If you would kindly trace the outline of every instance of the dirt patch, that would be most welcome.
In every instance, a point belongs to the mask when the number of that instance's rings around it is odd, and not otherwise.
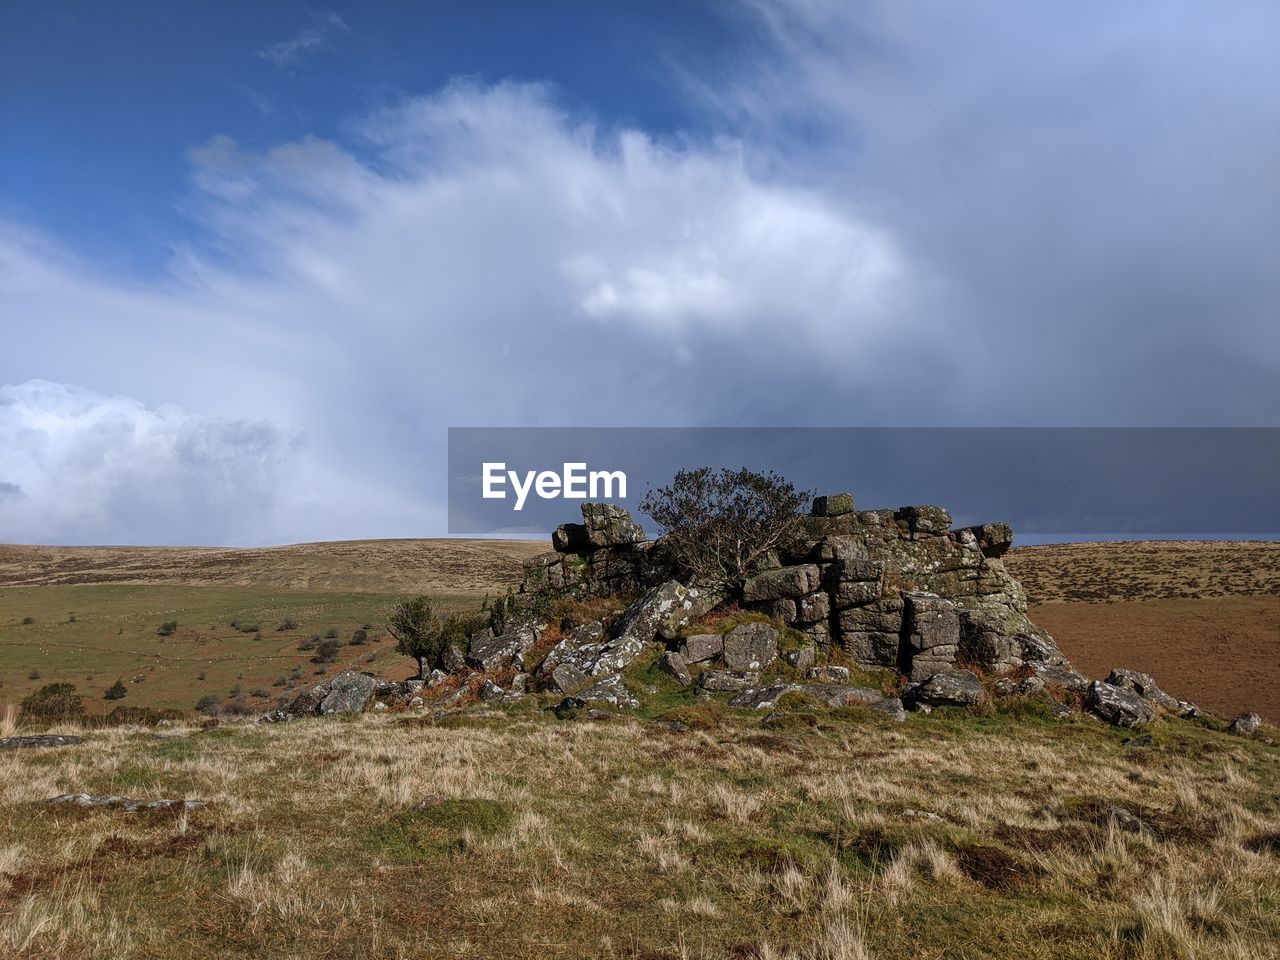
[[[1030,617],[1050,632],[1077,668],[1090,677],[1104,677],[1112,667],[1122,666],[1152,674],[1166,691],[1228,718],[1248,709],[1274,721],[1280,717],[1280,597],[1257,596],[1183,600],[1154,600],[1108,603],[1049,603],[1032,605]]]
[[[970,845],[957,848],[954,853],[957,864],[964,874],[988,889],[1006,891],[1014,889],[1035,879],[1042,872],[1038,867],[1020,860],[998,847],[986,845]]]

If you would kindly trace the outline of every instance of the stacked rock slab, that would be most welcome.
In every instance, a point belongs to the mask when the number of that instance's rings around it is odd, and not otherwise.
[[[1025,593],[1000,560],[1013,541],[1008,524],[992,523],[953,530],[951,514],[939,506],[919,505],[890,510],[857,511],[852,494],[842,493],[818,497],[793,538],[743,584],[740,603],[778,619],[807,635],[820,650],[837,646],[862,666],[895,668],[916,681],[960,662],[999,672],[1027,663],[1039,670],[1070,669],[1051,637],[1028,619]],[[529,560],[521,592],[574,598],[634,594],[679,577],[661,541],[651,542],[626,510],[613,504],[582,504],[583,523],[561,525],[553,535],[554,550]]]

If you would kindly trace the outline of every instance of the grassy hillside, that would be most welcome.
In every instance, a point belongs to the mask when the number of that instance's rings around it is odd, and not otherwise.
[[[498,595],[520,579],[522,560],[545,547],[529,541],[398,540],[311,544],[251,550],[188,548],[81,548],[0,546],[0,701],[15,702],[44,683],[73,681],[94,711],[118,704],[190,710],[206,694],[229,700],[237,687],[249,709],[269,709],[277,696],[318,682],[320,673],[351,667],[398,679],[412,671],[412,661],[395,654],[383,628],[386,610],[399,596],[428,592],[443,611],[477,606],[486,594]],[[368,645],[342,647],[335,665],[317,665],[299,644],[317,633],[323,639],[332,630],[346,644],[358,629],[366,629]],[[101,695],[119,678],[129,690],[125,700],[106,703]],[[178,621],[172,636],[156,634],[166,621]]]
[[[0,755],[0,953],[30,957],[202,958],[755,958],[759,960],[933,960],[938,957],[1251,960],[1276,957],[1280,940],[1280,749],[1177,720],[1139,737],[1087,720],[1052,726],[1032,716],[914,715],[903,725],[847,709],[792,715],[784,722],[745,713],[684,712],[701,727],[685,731],[642,720],[565,721],[531,710],[514,713],[472,712],[438,722],[406,716],[193,730],[102,730],[86,746]],[[178,815],[45,807],[37,800],[81,790],[206,801],[208,808]]]

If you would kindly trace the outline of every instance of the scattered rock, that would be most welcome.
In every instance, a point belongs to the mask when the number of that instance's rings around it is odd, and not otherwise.
[[[1135,693],[1147,700],[1173,713],[1181,713],[1180,703],[1177,699],[1162,691],[1150,675],[1122,668],[1113,668],[1104,682]]]
[[[1129,728],[1143,726],[1154,721],[1154,712],[1150,703],[1142,697],[1132,692],[1102,681],[1095,681],[1089,685],[1084,706],[1093,714],[1111,724]]]
[[[482,672],[487,672],[509,664],[519,648],[519,637],[514,633],[497,636],[491,628],[486,628],[472,636],[465,659],[468,665]]]
[[[735,692],[745,690],[759,682],[759,674],[754,672],[737,672],[726,670],[704,670],[698,679],[698,684],[704,690],[712,692]]]
[[[852,493],[838,493],[829,495],[818,496],[812,502],[812,515],[832,517],[853,513],[856,509]]]
[[[375,691],[376,681],[371,675],[350,671],[345,671],[329,681],[329,691],[317,708],[320,715],[333,715],[347,713],[359,713],[364,711]]]
[[[633,709],[639,706],[639,702],[629,691],[621,675],[613,675],[594,684],[576,694],[566,697],[556,708],[557,713],[580,709],[592,705],[604,704],[619,709]]]
[[[95,795],[88,793],[78,793],[55,796],[42,802],[48,806],[71,805],[83,807],[108,807],[117,808],[129,812],[160,809],[177,811],[202,809],[207,806],[204,802],[192,800],[173,800],[165,799],[148,801],[115,795]]]
[[[29,735],[0,738],[0,750],[31,749],[36,748],[57,747],[87,743],[87,739],[81,736],[44,734],[42,735]]]
[[[739,672],[759,670],[768,667],[777,660],[778,629],[767,623],[752,622],[739,625],[725,634],[723,640],[723,660],[728,669]]]
[[[491,680],[485,679],[477,693],[478,699],[483,702],[490,702],[499,699],[504,696],[506,691]]]
[[[683,658],[677,651],[667,651],[660,659],[658,665],[661,670],[674,678],[683,686],[689,686],[693,684],[693,679]]]
[[[716,658],[720,655],[723,649],[723,636],[719,634],[699,634],[684,638],[679,642],[678,652],[686,664],[698,663]]]
[[[914,704],[923,704],[934,707],[945,706],[970,707],[977,706],[986,699],[986,692],[979,677],[970,670],[953,668],[937,672],[921,683],[908,688],[905,699]]]
[[[566,662],[557,665],[550,674],[550,686],[553,691],[568,694],[582,688],[587,684],[589,679],[585,673],[572,663]]]
[[[1028,697],[1041,693],[1045,688],[1045,680],[1036,674],[1028,677],[1017,678],[1003,677],[997,678],[994,683],[994,692],[997,697]]]
[[[808,674],[810,679],[820,683],[843,684],[848,683],[850,674],[847,667],[835,665],[823,665],[810,668]]]
[[[783,658],[789,665],[802,674],[808,674],[813,668],[816,662],[816,649],[810,645],[796,649],[783,652]]]
[[[1247,712],[1239,715],[1228,725],[1228,732],[1234,734],[1247,737],[1252,736],[1261,728],[1262,720],[1258,713]]]

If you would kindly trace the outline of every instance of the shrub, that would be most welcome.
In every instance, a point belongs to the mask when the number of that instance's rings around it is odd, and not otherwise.
[[[261,631],[260,625],[256,623],[251,624],[245,624],[237,625],[236,629],[243,633],[257,633]]]
[[[326,639],[320,643],[311,662],[322,664],[336,661],[341,645],[336,639]]]
[[[441,624],[428,597],[420,596],[400,601],[393,610],[388,621],[388,630],[397,640],[397,651],[416,660],[418,664],[419,677],[424,677],[441,663],[445,646]]]
[[[21,713],[25,718],[52,722],[78,719],[84,715],[83,698],[75,692],[75,684],[64,682],[45,685],[25,698],[21,704]]]
[[[127,694],[127,689],[120,678],[113,685],[105,691],[104,698],[110,700],[114,700],[123,699]]]
[[[205,681],[207,677],[206,671],[200,671],[197,678],[200,681]]]
[[[22,621],[22,625],[29,625],[34,624],[35,621],[33,617],[29,616],[25,616]]]
[[[318,634],[313,634],[312,636],[299,642],[297,649],[304,651],[312,650],[316,649],[320,642],[320,638]]]
[[[32,669],[28,675],[28,680],[37,680],[41,679],[42,675],[37,669]]]
[[[250,692],[250,696],[263,699],[268,698],[272,695],[268,689],[261,687],[253,687]]]
[[[195,706],[197,711],[208,716],[214,716],[221,710],[221,703],[220,698],[213,694],[208,694],[200,699]]]
[[[336,639],[339,635],[339,631],[335,628],[329,628],[325,634],[325,639]]]
[[[157,636],[169,636],[175,633],[178,623],[176,620],[171,620],[163,623],[157,630]]]
[[[68,616],[68,622],[73,623],[77,622],[77,618],[75,613],[71,612]]]
[[[777,474],[705,467],[677,473],[669,486],[647,492],[641,507],[660,527],[677,563],[698,583],[713,587],[738,587],[760,559],[787,540],[803,522],[802,507],[812,498],[812,491],[800,491]]]
[[[359,629],[354,632],[350,641],[351,645],[365,645],[368,641],[368,635],[365,629]]]
[[[292,619],[286,619],[277,626],[277,632],[284,632],[298,629],[299,623]]]
[[[252,712],[251,709],[242,698],[237,698],[229,701],[222,705],[222,712],[231,715],[242,716]]]

